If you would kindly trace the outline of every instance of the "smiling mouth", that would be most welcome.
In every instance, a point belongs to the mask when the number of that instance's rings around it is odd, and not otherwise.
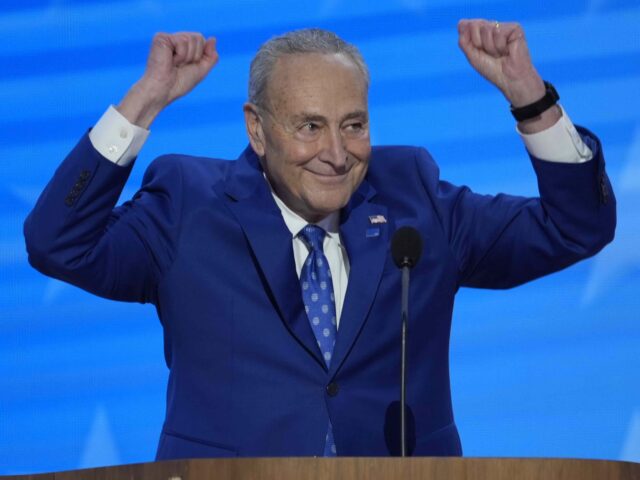
[[[326,173],[319,171],[317,171],[307,168],[305,170],[310,173],[316,176],[325,177],[343,177],[347,175],[350,171],[352,167],[353,166],[346,168],[343,172],[339,173],[334,172],[330,173]]]
[[[312,174],[316,180],[322,183],[331,184],[335,184],[343,182],[347,178],[349,171],[339,174],[331,173],[333,174],[326,174],[315,172],[308,170],[308,172]]]

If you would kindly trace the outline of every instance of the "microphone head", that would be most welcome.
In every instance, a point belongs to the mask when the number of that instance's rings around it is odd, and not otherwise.
[[[409,226],[405,226],[400,228],[394,233],[391,244],[391,251],[394,262],[398,268],[408,267],[413,268],[419,260],[422,252],[422,240],[419,233],[415,228]]]

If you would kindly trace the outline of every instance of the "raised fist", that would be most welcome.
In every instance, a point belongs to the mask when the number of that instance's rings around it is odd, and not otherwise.
[[[191,91],[208,73],[216,63],[218,59],[218,55],[215,49],[215,39],[210,37],[207,41],[200,33],[183,32],[173,34],[157,33],[153,39],[150,53],[147,62],[147,67],[142,80],[159,95],[164,96],[167,104]]]
[[[475,20],[461,20],[458,25],[459,37],[459,45],[470,63],[479,73],[498,88],[513,106],[518,107],[532,103],[540,99],[545,93],[545,87],[541,78],[531,61],[523,29],[518,23],[511,22],[503,23],[492,21],[473,19]]]
[[[205,40],[202,34],[191,32],[181,32],[173,34],[158,33],[154,36],[147,62],[146,70],[141,78],[130,90],[117,108],[131,122],[140,126],[147,128],[159,112],[171,102],[192,90],[199,82],[203,80],[218,60],[215,37]]]

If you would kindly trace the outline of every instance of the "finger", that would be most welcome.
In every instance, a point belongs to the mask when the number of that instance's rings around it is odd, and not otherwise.
[[[210,37],[206,42],[204,46],[203,57],[202,55],[201,64],[203,65],[203,69],[207,72],[217,64],[219,56],[216,50],[216,45],[217,41],[215,37]]]
[[[495,22],[485,22],[480,26],[480,31],[482,42],[482,48],[485,52],[494,57],[500,57],[497,50],[493,39],[494,31],[500,29],[499,23]]]
[[[469,23],[469,25],[471,42],[474,47],[478,49],[482,49],[482,39],[480,31],[481,24],[480,21],[474,20]]]
[[[198,63],[201,59],[203,54],[205,44],[205,40],[203,36],[201,34],[197,34],[196,39],[195,48],[194,61]]]
[[[530,62],[528,50],[524,36],[524,32],[521,26],[517,23],[508,24],[508,30],[506,35],[506,39],[508,54],[514,61],[521,62]]]
[[[174,46],[169,34],[159,32],[155,34],[152,40],[150,53],[147,61],[154,64],[159,64],[172,62],[172,58],[174,54]]]
[[[193,35],[189,34],[189,49],[188,62],[192,64],[195,60],[196,55],[197,51],[197,38]]]
[[[471,33],[470,24],[468,20],[460,20],[458,24],[458,28],[459,36],[458,43],[459,47],[468,59],[474,49],[471,38]]]
[[[162,32],[157,32],[154,36],[152,40],[152,48],[156,47],[157,48],[169,48],[173,50],[173,43],[171,42],[170,35]]]
[[[190,33],[183,33],[184,37],[187,47],[187,52],[184,63],[188,64],[193,62],[193,58],[195,54],[195,45],[193,35]]]
[[[468,43],[468,22],[465,20],[460,20],[457,25],[458,33],[459,36],[458,41],[459,45],[461,48]]]
[[[203,55],[206,59],[207,62],[216,64],[219,56],[216,48],[217,46],[217,39],[214,37],[210,37],[205,44]]]
[[[508,28],[503,24],[499,24],[501,25],[497,28],[492,29],[492,35],[495,48],[499,56],[503,56],[508,54],[507,39],[509,32]]]
[[[507,36],[507,44],[521,40],[524,40],[525,37],[523,27],[518,23],[510,23],[506,25],[507,29],[506,28]]]
[[[188,43],[182,34],[176,34],[171,36],[172,41],[174,45],[174,63],[176,66],[180,66],[185,63],[188,53]]]
[[[460,19],[457,26],[459,35],[463,35],[468,29],[469,21],[465,19]]]
[[[201,35],[198,33],[189,33],[189,61],[190,63],[199,61],[198,53],[198,49],[199,49],[198,45],[201,40]]]
[[[462,45],[467,45],[471,43],[469,21],[464,19],[463,19],[458,22],[459,43],[462,47]]]

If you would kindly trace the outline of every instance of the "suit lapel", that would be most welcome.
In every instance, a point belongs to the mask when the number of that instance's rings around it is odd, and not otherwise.
[[[292,252],[292,237],[284,222],[281,213],[277,207],[265,180],[256,155],[249,147],[231,168],[224,187],[226,203],[242,228],[254,254],[262,274],[264,286],[273,304],[287,327],[300,344],[311,354],[322,367],[326,368],[303,306],[299,280],[295,268],[295,264]]]
[[[347,356],[364,324],[373,303],[380,281],[385,261],[388,242],[388,223],[372,223],[371,218],[382,216],[386,218],[387,208],[370,202],[375,193],[365,180],[356,193],[342,215],[341,236],[345,244],[350,264],[348,286],[345,298],[330,371],[331,376],[339,369]]]

